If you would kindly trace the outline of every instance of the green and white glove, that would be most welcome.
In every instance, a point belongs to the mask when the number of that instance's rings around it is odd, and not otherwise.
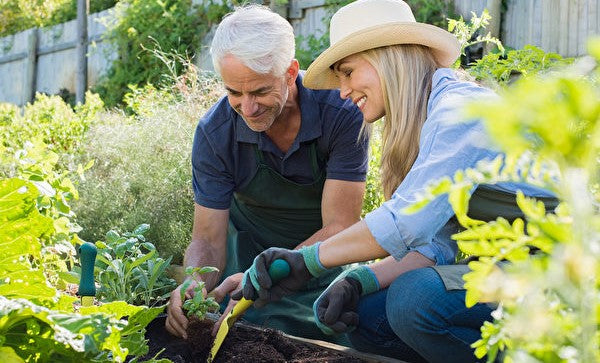
[[[242,297],[256,302],[254,304],[257,308],[263,306],[270,302],[279,300],[285,296],[292,295],[306,285],[311,278],[317,277],[327,270],[321,265],[318,255],[318,250],[320,241],[310,246],[304,247],[299,250],[291,250],[273,247],[266,250],[261,253],[255,258],[252,266],[244,273],[244,277],[242,281],[242,289],[231,296],[236,300]],[[273,282],[268,272],[270,266],[276,259],[283,259],[290,265],[290,272],[288,276],[280,280],[276,283]]]
[[[364,264],[355,268],[344,271],[337,277],[317,299],[313,305],[313,311],[316,324],[324,333],[330,335],[350,332],[355,329],[358,324],[359,319],[357,311],[358,304],[360,297],[377,291],[381,288],[375,275],[371,269]]]

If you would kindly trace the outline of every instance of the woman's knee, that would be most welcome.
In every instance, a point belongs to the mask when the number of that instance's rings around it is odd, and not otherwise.
[[[405,334],[414,334],[414,329],[418,323],[419,317],[424,309],[431,305],[432,301],[436,301],[436,297],[446,291],[443,283],[436,271],[430,268],[422,268],[406,272],[400,276],[389,286],[386,302],[386,311],[390,326],[401,337]]]

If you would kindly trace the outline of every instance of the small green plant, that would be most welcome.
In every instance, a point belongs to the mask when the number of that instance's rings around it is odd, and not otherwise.
[[[207,312],[215,312],[219,309],[219,305],[212,296],[204,297],[204,292],[203,292],[205,284],[200,278],[200,276],[207,273],[218,272],[217,268],[210,266],[206,266],[202,267],[187,267],[185,271],[188,277],[181,287],[181,300],[184,301],[182,308],[187,311],[188,317],[195,316],[200,320],[203,320]],[[185,301],[185,294],[193,282],[197,284],[193,287],[194,293],[194,297]]]
[[[495,87],[498,85],[503,86],[509,84],[516,76],[531,76],[537,73],[573,63],[573,58],[564,58],[558,54],[554,53],[546,53],[541,49],[532,45],[527,45],[522,49],[507,51],[505,57],[500,53],[490,53],[486,55],[481,59],[476,61],[475,64],[468,68],[468,72],[478,80],[485,84]]]
[[[116,232],[111,230],[106,235],[106,242],[101,241],[95,242],[98,249],[98,255],[96,261],[96,272],[101,286],[98,292],[99,299],[106,301],[114,301],[121,300],[136,305],[152,306],[164,302],[176,284],[174,280],[166,276],[166,271],[170,264],[171,257],[164,259],[159,256],[154,245],[146,240],[143,234],[150,228],[145,224],[137,227],[133,232],[120,235]]]
[[[466,56],[466,48],[476,45],[481,45],[494,44],[497,48],[499,53],[503,55],[505,50],[500,40],[492,36],[490,32],[482,36],[479,33],[489,25],[491,18],[487,9],[485,9],[479,17],[474,12],[470,12],[472,16],[468,24],[464,21],[462,16],[458,19],[448,19],[448,31],[454,34],[458,40],[461,48],[461,55]],[[460,58],[455,62],[455,67],[460,66]]]

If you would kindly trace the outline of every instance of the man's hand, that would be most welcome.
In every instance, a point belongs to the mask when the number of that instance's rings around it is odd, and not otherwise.
[[[226,295],[231,295],[232,292],[241,288],[241,284],[243,273],[238,273],[228,277],[218,286],[210,293],[215,299],[219,303],[223,301]],[[214,326],[212,333],[215,337],[217,333],[220,326],[223,322],[225,318],[238,301],[231,298],[224,312]]]
[[[184,314],[182,309],[183,301],[192,298],[194,294],[194,289],[197,285],[195,281],[193,281],[185,292],[184,299],[181,298],[182,285],[179,285],[171,294],[169,302],[167,306],[167,318],[165,324],[167,331],[174,335],[187,339],[186,331],[188,323],[188,319]],[[202,294],[206,295],[206,291],[204,289]]]

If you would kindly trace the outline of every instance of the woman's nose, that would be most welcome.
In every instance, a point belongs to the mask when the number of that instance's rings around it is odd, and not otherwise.
[[[352,91],[350,87],[349,87],[343,82],[341,82],[340,85],[340,96],[342,99],[346,99],[349,98],[351,91]]]

